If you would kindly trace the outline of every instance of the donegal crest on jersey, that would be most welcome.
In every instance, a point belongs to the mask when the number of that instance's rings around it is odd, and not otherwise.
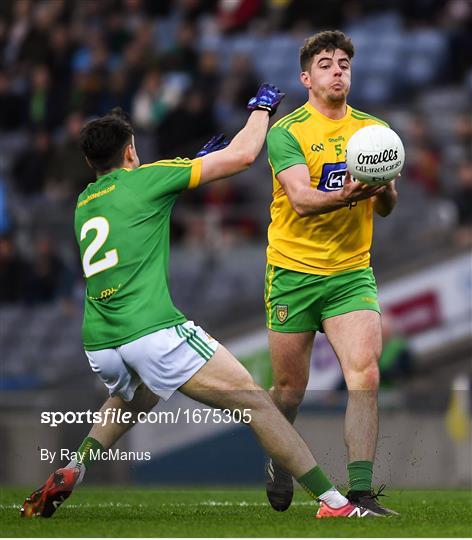
[[[378,123],[386,124],[380,120],[348,106],[346,116],[336,121],[323,115],[307,102],[306,104],[280,120],[269,131],[267,139],[269,160],[273,175],[273,201],[271,205],[271,222],[268,233],[269,243],[267,251],[268,263],[275,266],[305,273],[328,275],[344,271],[369,267],[373,222],[372,200],[368,200],[325,214],[300,217],[292,207],[285,192],[277,179],[278,173],[295,165],[305,165],[309,169],[311,188],[326,192],[332,192],[342,189],[346,172],[345,151],[347,141],[358,130],[365,126]]]
[[[170,216],[177,197],[184,189],[195,187],[200,182],[201,160],[176,159],[160,161],[134,169],[118,169],[100,177],[83,191],[78,199],[75,215],[75,228],[86,284],[86,292],[83,331],[84,346],[86,350],[97,350],[122,345],[157,330],[185,322],[186,318],[173,304],[169,291],[168,269]]]

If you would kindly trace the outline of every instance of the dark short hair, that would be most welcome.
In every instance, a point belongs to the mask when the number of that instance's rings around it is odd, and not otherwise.
[[[339,49],[345,52],[351,60],[354,55],[354,47],[351,39],[342,32],[338,30],[330,30],[320,32],[306,39],[300,50],[300,64],[302,71],[307,71],[310,69],[314,56],[325,50],[332,51]]]
[[[104,173],[112,169],[120,166],[123,161],[123,153],[126,146],[131,143],[134,131],[125,114],[120,108],[115,108],[105,116],[90,122],[83,127],[80,134],[79,145],[93,169],[100,173]]]

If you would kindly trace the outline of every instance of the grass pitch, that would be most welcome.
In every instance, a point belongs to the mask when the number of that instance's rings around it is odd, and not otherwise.
[[[234,489],[230,490],[202,489],[147,489],[89,488],[85,487],[77,490],[51,519],[22,519],[19,515],[19,507],[30,490],[22,488],[0,488],[0,536],[17,537],[272,537],[469,537],[472,531],[472,495],[470,491],[390,491],[384,502],[401,513],[400,517],[365,519],[344,519],[318,520],[314,518],[315,506],[302,491],[296,491],[292,506],[285,513],[277,513],[269,507],[263,490]]]

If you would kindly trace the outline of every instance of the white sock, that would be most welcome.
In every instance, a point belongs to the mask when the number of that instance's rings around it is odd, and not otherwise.
[[[346,505],[349,501],[334,487],[333,487],[322,494],[317,498],[324,502],[330,507],[335,509],[340,508]]]
[[[85,466],[82,462],[78,462],[78,461],[74,459],[69,462],[69,464],[64,468],[77,468],[81,471],[74,486],[78,486],[82,481],[86,471],[86,467]]]

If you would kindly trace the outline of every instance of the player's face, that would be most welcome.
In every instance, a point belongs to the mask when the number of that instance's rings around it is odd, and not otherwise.
[[[334,51],[323,51],[316,55],[314,57],[309,71],[302,72],[301,77],[302,84],[312,93],[315,98],[332,104],[345,102],[350,89],[351,79],[351,64],[348,55],[339,48]]]

